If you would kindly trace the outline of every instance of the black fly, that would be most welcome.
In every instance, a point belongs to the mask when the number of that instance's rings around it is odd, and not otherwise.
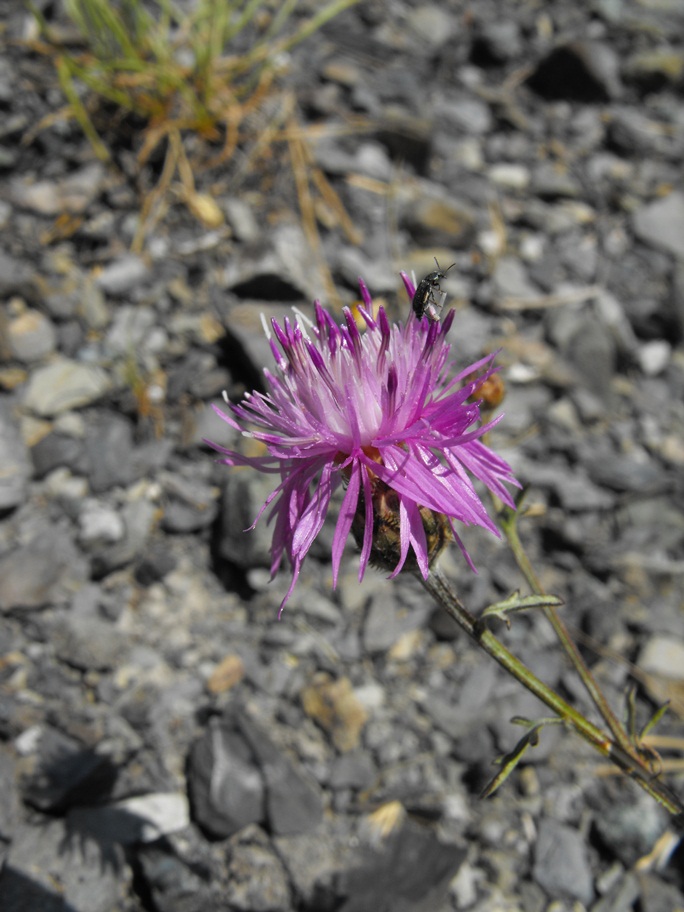
[[[440,290],[440,279],[444,278],[450,269],[456,264],[454,263],[444,271],[442,271],[436,258],[435,259],[437,270],[426,275],[420,282],[417,287],[412,300],[413,311],[419,320],[427,314],[429,321],[435,322],[439,321],[439,312],[443,305],[447,293],[441,293],[439,302],[435,296],[435,289]]]

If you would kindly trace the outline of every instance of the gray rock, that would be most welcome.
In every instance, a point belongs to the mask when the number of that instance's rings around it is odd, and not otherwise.
[[[54,351],[56,342],[56,333],[53,325],[49,319],[38,310],[28,309],[8,323],[8,338],[11,351],[15,358],[21,362],[29,364],[42,358]]]
[[[275,837],[273,843],[286,868],[296,896],[301,899],[302,908],[311,909],[324,906],[329,898],[329,905],[334,905],[334,899],[338,894],[336,881],[340,871],[350,865],[354,859],[355,854],[352,848],[354,841],[349,823],[340,818],[334,826],[321,826],[316,833],[286,837]]]
[[[532,877],[544,889],[549,897],[556,898],[563,896],[578,900],[588,906],[593,896],[593,881],[585,841],[577,830],[549,818],[543,817],[539,826]]]
[[[81,546],[87,550],[111,546],[122,540],[125,533],[125,526],[119,513],[114,507],[91,498],[84,501],[79,512],[78,520],[79,530],[78,539]]]
[[[95,618],[73,617],[69,613],[54,625],[51,634],[56,655],[70,666],[85,671],[102,671],[119,666],[127,650],[128,638],[109,623]]]
[[[36,370],[31,375],[24,394],[24,406],[41,417],[52,417],[68,410],[96,402],[111,389],[111,381],[107,373],[100,367],[63,358]]]
[[[19,427],[14,418],[11,401],[6,397],[0,397],[0,465],[2,469],[0,473],[0,512],[12,509],[24,502],[27,491],[27,484],[31,474],[31,465],[29,455],[20,433]]]
[[[684,679],[684,640],[671,636],[654,635],[650,637],[643,647],[639,655],[638,666],[645,672],[663,676],[678,680]]]
[[[7,296],[14,294],[30,294],[33,288],[35,274],[29,263],[10,255],[4,250],[0,249],[0,295]]]
[[[330,784],[332,788],[341,789],[349,788],[362,790],[370,787],[377,775],[377,769],[370,754],[362,750],[356,750],[338,756],[332,766],[330,777]]]
[[[363,627],[363,642],[364,648],[370,655],[386,653],[401,633],[397,628],[396,612],[393,605],[388,606],[382,596],[377,596],[371,599]]]
[[[475,62],[484,65],[494,64],[499,65],[509,62],[521,54],[523,46],[523,42],[518,23],[513,19],[506,19],[499,21],[486,21],[477,24],[475,31],[475,39],[471,55]]]
[[[89,463],[88,478],[91,490],[95,493],[101,493],[115,486],[127,486],[133,478],[133,432],[130,420],[112,412],[98,411],[87,424],[85,448]]]
[[[9,841],[12,833],[21,820],[21,812],[17,777],[17,761],[8,748],[4,744],[0,746],[0,794],[4,797],[0,804],[0,838]]]
[[[163,479],[165,497],[164,514],[162,521],[163,528],[171,532],[189,532],[208,527],[213,522],[218,512],[219,488],[207,485],[198,480],[184,478],[181,474],[166,472]]]
[[[190,752],[187,771],[188,789],[192,804],[193,819],[205,830],[215,837],[223,838],[231,835],[249,824],[263,822],[265,815],[265,792],[264,783],[255,758],[245,739],[226,722],[212,717],[206,731],[193,746]]]
[[[85,579],[86,570],[83,558],[77,551],[68,532],[64,528],[52,527],[41,532],[28,542],[0,558],[0,610],[5,611],[20,609],[40,608],[52,602],[61,601],[70,588]]]
[[[662,469],[654,460],[645,455],[640,459],[610,452],[602,455],[591,456],[584,462],[592,482],[617,492],[629,492],[645,494],[654,494],[661,490],[666,480],[663,476]]]
[[[139,257],[131,254],[126,255],[108,264],[97,277],[97,285],[104,293],[113,297],[123,297],[140,285],[148,278],[149,270],[145,262]]]
[[[233,837],[230,842],[230,859],[228,871],[228,881],[225,894],[230,907],[238,912],[288,912],[292,907],[288,880],[282,862],[270,846],[269,841],[265,834],[256,827],[252,826]]]
[[[156,912],[193,912],[200,909],[204,912],[223,912],[225,908],[225,900],[222,896],[221,886],[214,886],[211,882],[211,874],[201,867],[187,863],[162,843],[158,842],[144,847],[136,854],[140,865],[140,875],[143,886],[152,898]],[[200,872],[204,872],[204,877],[200,876]]]
[[[627,789],[623,789],[620,797],[595,816],[594,825],[603,845],[627,867],[631,867],[642,856],[648,853],[668,826],[668,814],[645,793],[629,791],[629,801],[627,801]]]
[[[108,545],[102,544],[92,550],[91,557],[93,572],[97,577],[103,576],[115,569],[125,566],[134,561],[136,557],[142,553],[156,521],[157,513],[157,505],[147,500],[142,499],[130,501],[123,506],[120,513],[124,531],[123,537],[117,541]]]
[[[440,118],[451,124],[462,133],[468,136],[478,136],[486,134],[492,129],[492,115],[488,105],[476,98],[466,95],[454,98],[450,95],[442,104],[438,105],[435,114]]]
[[[116,356],[130,357],[132,353],[138,354],[144,350],[146,338],[157,320],[154,310],[149,307],[140,306],[136,307],[124,305],[117,309],[104,341],[104,347],[106,352]]]
[[[641,891],[639,881],[634,873],[628,872],[617,881],[599,901],[592,906],[591,912],[632,912],[635,902],[639,897]]]
[[[101,190],[101,186],[105,177],[105,167],[100,163],[91,163],[58,181],[46,180],[31,182],[25,179],[15,179],[10,182],[10,195],[15,205],[43,215],[57,216],[65,212],[78,213],[85,211]]]
[[[97,845],[93,840],[72,841],[64,822],[57,820],[38,825],[23,825],[14,834],[4,869],[0,875],[0,906],[4,912],[25,912],[30,909],[42,912],[109,912],[123,905],[131,880],[131,871],[124,862],[122,851],[115,847],[105,862]]]
[[[641,912],[670,912],[677,909],[684,908],[684,894],[675,885],[664,880],[656,873],[640,873],[639,880],[641,889],[640,908]]]
[[[85,475],[88,469],[88,462],[85,452],[85,444],[83,439],[53,431],[41,439],[32,447],[30,452],[36,478],[41,479],[60,466],[67,466],[73,472]]]
[[[459,200],[443,197],[437,198],[423,197],[410,201],[401,217],[402,224],[410,232],[417,243],[425,247],[467,248],[474,241],[476,224],[473,211]]]
[[[681,259],[684,259],[684,193],[680,191],[674,191],[666,197],[651,203],[640,209],[633,216],[633,228],[636,235],[639,239],[648,245],[672,254]]]
[[[582,470],[566,471],[558,475],[553,486],[563,508],[570,512],[576,512],[611,509],[615,503],[615,497],[610,493],[595,485]]]
[[[519,259],[505,256],[498,260],[494,274],[494,282],[497,295],[504,298],[510,297],[527,299],[539,297],[539,292],[529,280],[525,266]]]
[[[311,831],[320,823],[323,813],[322,796],[314,780],[300,767],[295,765],[270,739],[262,728],[245,711],[240,711],[237,718],[240,730],[256,756],[266,783],[266,807],[270,830],[277,835],[295,835]]]

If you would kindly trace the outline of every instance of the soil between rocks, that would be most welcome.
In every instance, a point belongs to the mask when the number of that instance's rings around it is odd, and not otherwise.
[[[233,445],[235,436],[210,409],[225,388],[232,399],[257,386],[269,357],[258,314],[281,315],[326,296],[324,278],[306,241],[284,148],[254,168],[247,150],[231,167],[196,172],[197,190],[213,195],[226,221],[208,230],[177,202],[156,222],[139,254],[131,254],[142,190],[154,183],[159,162],[135,176],[136,131],[107,128],[115,161],[101,165],[74,123],[59,119],[24,142],[32,127],[63,105],[52,63],[23,44],[29,20],[19,5],[4,1],[0,93],[0,454],[0,909],[313,912],[400,910],[667,912],[684,907],[682,852],[667,815],[629,783],[605,774],[580,742],[553,726],[494,799],[478,798],[497,758],[516,744],[515,714],[536,719],[544,710],[435,612],[414,580],[389,581],[371,570],[360,585],[351,544],[336,592],[330,588],[330,522],[314,546],[281,622],[275,619],[288,577],[268,581],[270,530],[244,533],[269,491],[266,479],[216,465],[202,437]],[[341,16],[291,55],[285,83],[297,93],[302,123],[322,126],[312,157],[340,196],[359,236],[354,243],[321,205],[323,253],[342,303],[355,301],[359,274],[396,319],[409,313],[397,272],[456,262],[442,286],[457,314],[452,334],[456,362],[464,365],[497,348],[508,390],[493,442],[530,490],[521,532],[546,589],[565,598],[564,614],[616,709],[622,712],[626,687],[636,681],[640,725],[665,698],[672,707],[657,731],[665,776],[681,796],[684,701],[684,16],[680,1],[475,4],[364,3]],[[475,613],[523,584],[504,544],[479,531],[463,530],[479,574],[471,574],[454,548],[442,563]],[[499,633],[545,679],[591,712],[543,620],[530,613]],[[65,25],[61,4],[42,3],[50,22]]]

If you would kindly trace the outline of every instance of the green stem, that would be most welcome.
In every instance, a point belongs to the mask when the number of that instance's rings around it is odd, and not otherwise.
[[[640,758],[625,750],[565,701],[556,692],[543,682],[502,644],[484,624],[479,622],[462,604],[438,569],[432,569],[426,581],[418,574],[418,578],[426,589],[470,637],[479,646],[603,756],[609,759],[634,780],[672,815],[684,815],[684,805],[669,789],[656,779]]]
[[[557,610],[551,606],[544,606],[543,610],[545,614],[601,716],[610,730],[615,740],[625,752],[629,754],[636,760],[634,747],[627,733],[615,715],[559,615]],[[517,527],[517,515],[511,513],[500,517],[500,525],[507,539],[519,567],[533,592],[541,597],[545,593],[520,540]]]

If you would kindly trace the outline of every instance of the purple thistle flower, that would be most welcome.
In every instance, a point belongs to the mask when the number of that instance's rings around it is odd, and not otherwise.
[[[269,393],[249,392],[238,406],[227,401],[231,412],[215,411],[234,428],[264,443],[269,455],[251,458],[208,441],[228,465],[245,465],[280,476],[280,482],[262,507],[251,529],[270,506],[268,521],[276,519],[271,549],[273,579],[286,553],[294,573],[280,611],[292,593],[305,557],[322,527],[334,492],[342,485],[345,490],[334,533],[332,552],[333,588],[337,581],[345,542],[361,514],[360,581],[373,555],[374,508],[373,495],[378,484],[392,492],[397,506],[398,554],[392,577],[402,570],[412,549],[412,563],[426,579],[431,555],[423,519],[425,510],[443,514],[470,567],[475,569],[453,523],[481,526],[499,535],[469,477],[477,478],[510,507],[514,505],[504,483],[519,486],[509,465],[481,442],[480,437],[500,419],[481,425],[479,403],[467,401],[493,371],[492,356],[481,359],[450,379],[447,335],[455,314],[452,310],[441,323],[409,316],[407,323],[390,325],[382,306],[374,319],[369,289],[360,281],[366,332],[360,333],[349,309],[344,310],[345,323],[339,326],[319,302],[315,302],[315,324],[307,328],[298,320],[271,321],[275,339],[269,339],[276,364],[275,374],[264,368]],[[411,279],[401,273],[410,300],[415,290]]]

